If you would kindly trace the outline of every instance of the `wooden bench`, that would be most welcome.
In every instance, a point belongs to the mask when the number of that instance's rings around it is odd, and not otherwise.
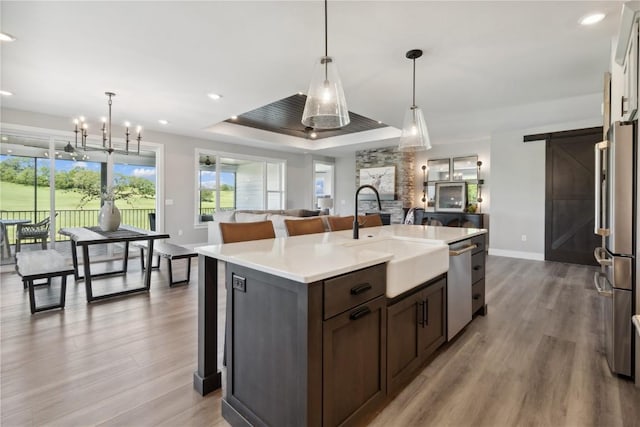
[[[197,257],[197,253],[184,247],[169,243],[155,242],[153,248],[154,255],[158,256],[158,264],[149,268],[158,269],[160,266],[160,258],[166,258],[168,261],[170,287],[177,284],[186,283],[190,282],[191,264],[191,258]],[[187,270],[186,279],[175,281],[173,280],[172,261],[179,259],[187,259]],[[139,247],[140,251],[141,268],[144,272],[145,266],[145,262],[144,251],[147,250],[147,242],[137,242],[133,245]]]
[[[66,288],[66,283],[67,275],[74,274],[74,269],[60,253],[51,249],[46,250],[41,250],[25,252],[20,252],[16,254],[16,269],[18,273],[22,278],[24,287],[29,289],[30,307],[32,314],[38,312],[56,308],[64,308],[65,304]],[[39,285],[50,285],[52,277],[61,277],[61,291],[59,303],[36,307],[34,286]],[[34,284],[34,280],[47,279],[47,283]]]

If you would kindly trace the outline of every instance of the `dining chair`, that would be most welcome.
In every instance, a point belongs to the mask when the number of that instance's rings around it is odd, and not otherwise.
[[[325,232],[325,231],[322,219],[319,217],[312,217],[314,218],[302,219],[298,220],[290,219],[285,219],[284,222],[286,228],[288,236],[295,236],[309,234],[321,233]]]
[[[250,222],[228,223],[221,222],[219,225],[223,244],[224,243],[231,243],[275,238],[275,233],[272,221],[268,220],[266,221]]]
[[[354,216],[346,216],[342,217],[336,216],[329,216],[327,219],[329,226],[330,231],[334,231],[347,230],[352,229],[353,226]]]
[[[359,215],[358,217],[359,223],[361,228],[372,227],[382,226],[383,224],[380,214],[371,214],[369,215]]]
[[[47,241],[49,237],[49,233],[51,220],[51,217],[48,217],[43,220],[34,224],[30,223],[22,224],[17,224],[16,233],[16,253],[20,252],[21,248],[21,242],[24,240],[33,240],[34,242],[41,241],[42,249],[47,249]],[[55,216],[59,215],[56,211]]]

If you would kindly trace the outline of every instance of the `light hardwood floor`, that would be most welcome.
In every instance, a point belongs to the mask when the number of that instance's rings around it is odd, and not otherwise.
[[[640,391],[629,381],[611,376],[602,353],[601,304],[591,284],[592,269],[575,265],[487,257],[487,288],[488,316],[476,318],[456,340],[445,347],[430,365],[371,422],[375,426],[640,426]],[[220,391],[202,398],[192,388],[192,374],[196,365],[196,332],[197,268],[189,286],[169,288],[165,260],[161,272],[153,272],[152,292],[87,305],[82,282],[68,284],[66,309],[29,315],[28,295],[14,272],[0,275],[1,426],[57,425],[172,426],[227,425],[220,415]],[[135,260],[127,277],[100,280],[110,286],[135,286],[141,278]],[[221,294],[220,317],[224,310],[223,290]],[[176,267],[176,275],[185,271]]]

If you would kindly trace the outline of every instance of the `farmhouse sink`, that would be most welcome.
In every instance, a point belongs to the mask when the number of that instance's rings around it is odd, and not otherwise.
[[[393,258],[387,262],[387,275],[386,296],[391,299],[443,273],[447,272],[449,264],[449,250],[447,245],[392,238],[366,240],[362,239],[342,243],[343,246],[356,247],[361,250],[368,250],[392,254]]]

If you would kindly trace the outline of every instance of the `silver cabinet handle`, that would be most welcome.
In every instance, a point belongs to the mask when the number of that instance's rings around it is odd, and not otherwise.
[[[602,155],[603,151],[607,150],[609,146],[609,142],[606,140],[594,145],[595,153],[595,204],[595,221],[594,232],[596,235],[607,236],[609,231],[603,227],[603,219],[601,215],[602,201],[602,184],[603,180],[602,167]]]
[[[449,255],[452,256],[458,256],[477,248],[477,244],[473,244],[459,250],[449,250]]]
[[[600,266],[611,266],[613,262],[612,261],[611,259],[606,258],[606,254],[605,256],[602,255],[606,253],[603,247],[598,247],[594,249],[594,257]]]
[[[600,284],[600,278],[604,276],[601,272],[595,272],[594,277],[594,284],[597,291],[599,295],[606,297],[612,297],[614,293],[610,290],[604,290]],[[606,276],[605,279],[606,281]]]

